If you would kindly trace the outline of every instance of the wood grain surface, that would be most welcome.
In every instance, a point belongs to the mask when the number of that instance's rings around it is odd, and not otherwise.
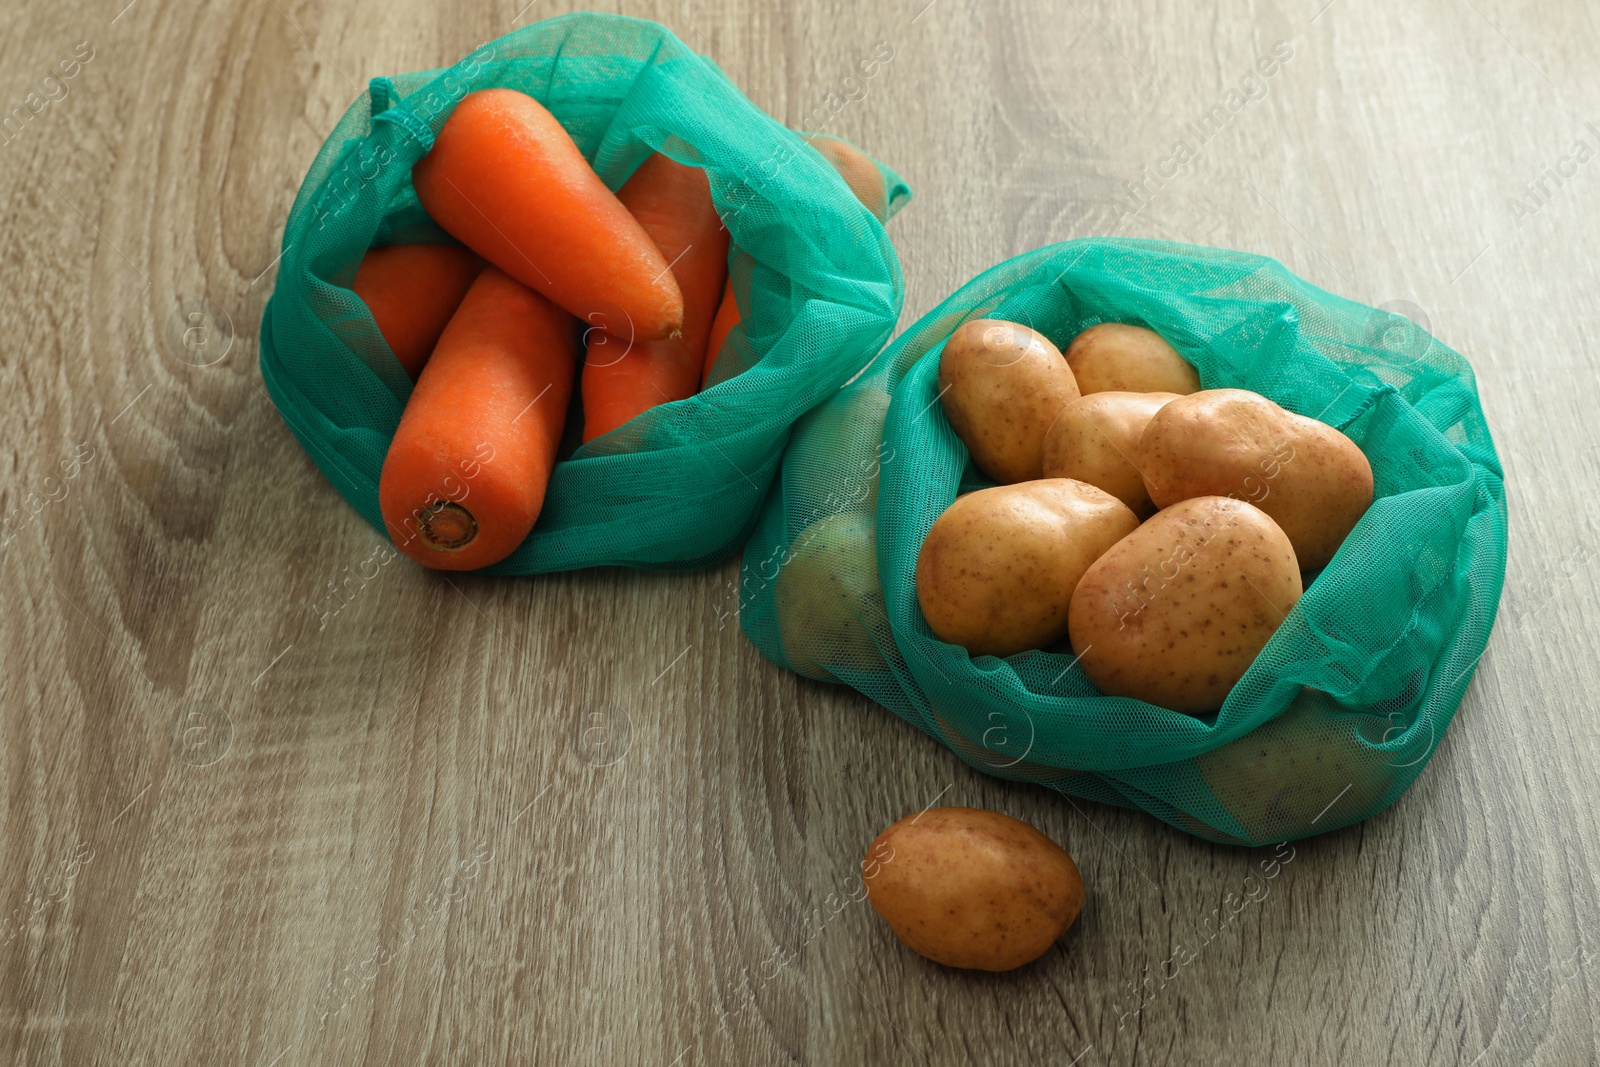
[[[1600,729],[1596,728],[1600,289],[1600,10],[1577,0],[1225,0],[1197,5],[1140,0],[626,1],[615,11],[657,19],[716,60],[761,107],[798,126],[882,40],[894,58],[829,125],[901,170],[917,197],[891,226],[907,279],[906,325],[981,268],[1045,242],[1114,232],[1260,251],[1354,300],[1405,306],[1473,362],[1507,472],[1513,550],[1499,622],[1451,734],[1410,794],[1370,822],[1295,846],[1268,893],[1207,940],[1196,931],[1271,853],[1206,845],[1145,817],[986,778],[863,697],[783,673],[758,657],[731,617],[737,562],[685,577],[602,570],[533,580],[444,577],[395,558],[316,471],[262,391],[255,340],[290,202],[321,140],[371,76],[444,65],[516,26],[570,9],[559,0],[14,0],[0,10],[0,206],[4,246],[0,315],[0,805],[0,1063],[68,1065],[553,1064],[1594,1064],[1600,1056]],[[904,950],[853,891],[865,845],[890,821],[935,802],[991,807],[1031,821],[1075,854],[1089,890],[1082,921],[1037,965],[1000,977],[946,971]],[[1292,54],[1189,164],[1165,164],[1177,139],[1281,42]],[[198,300],[224,311],[234,331],[196,361],[171,339]],[[1199,936],[1205,949],[1174,974],[1173,944]]]

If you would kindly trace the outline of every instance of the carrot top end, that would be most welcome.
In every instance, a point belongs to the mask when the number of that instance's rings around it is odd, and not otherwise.
[[[423,512],[420,523],[420,537],[430,549],[442,551],[457,551],[472,543],[478,532],[478,524],[470,512],[454,502],[436,502]]]

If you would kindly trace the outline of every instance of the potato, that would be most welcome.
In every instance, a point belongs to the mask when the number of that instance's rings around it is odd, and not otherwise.
[[[807,470],[805,483],[811,494],[794,505],[800,508],[814,507],[818,516],[857,507],[867,510],[875,510],[880,477],[880,457],[888,458],[880,443],[891,396],[884,389],[858,382],[802,418],[795,428],[784,461],[794,469]]]
[[[1065,357],[1084,395],[1110,391],[1193,393],[1202,388],[1198,372],[1187,362],[1157,333],[1146,328],[1116,323],[1104,323],[1082,331],[1070,344]]]
[[[1141,441],[1137,462],[1152,500],[1159,508],[1198,496],[1231,496],[1250,501],[1273,518],[1288,536],[1301,567],[1309,571],[1325,566],[1373,500],[1374,485],[1371,467],[1361,449],[1342,433],[1316,420],[1291,413],[1256,393],[1235,389],[1215,389],[1192,394],[1164,406],[1151,421]]]
[[[1390,727],[1382,716],[1345,712],[1327,694],[1307,688],[1279,716],[1238,739],[1197,757],[1194,762],[1220,804],[1240,825],[1250,840],[1257,844],[1294,838],[1338,827],[1380,803],[1401,766],[1417,762],[1421,753],[1390,754],[1366,742],[1383,742]]]
[[[1096,486],[1118,498],[1142,519],[1155,511],[1136,463],[1140,439],[1148,423],[1164,404],[1179,397],[1177,393],[1108,391],[1087,395],[1065,407],[1047,432],[1043,449],[1043,477],[1048,478],[1071,478]]]
[[[938,379],[943,410],[954,431],[966,446],[978,468],[993,481],[1009,484],[1041,477],[1043,436],[1061,409],[1080,395],[1076,381],[1058,349],[1047,338],[1025,326],[1000,320],[980,319],[964,323],[947,341],[940,360]]]
[[[853,483],[843,495],[848,500],[859,498],[863,506],[876,512],[882,462],[892,459],[892,450],[886,450],[882,442],[884,425],[890,404],[890,396],[884,389],[863,386],[851,400],[844,414],[851,423],[840,430],[840,437],[875,442],[875,450],[859,459],[860,469],[849,472]]]
[[[1202,714],[1216,711],[1302,593],[1300,571],[1288,539],[1269,517],[1251,504],[1223,497],[1197,497],[1161,511],[1106,552],[1083,575],[1069,609],[1070,637],[1087,677],[1105,694],[1135,698],[1179,712]]]
[[[1007,656],[1052,645],[1067,633],[1067,611],[1079,579],[1099,556],[1138,526],[1138,520],[1125,505],[1100,489],[1071,479],[1050,479],[980,490],[959,497],[934,523],[919,552],[915,575],[917,598],[930,628],[942,640],[965,647],[973,655]]]
[[[1079,870],[1067,852],[1033,827],[1009,816],[986,810],[948,807],[932,808],[894,823],[873,842],[862,864],[869,902],[895,933],[912,950],[945,966],[993,971],[1008,971],[1037,959],[1074,923],[1082,909],[1084,890]]]
[[[763,580],[777,567],[774,601],[784,655],[796,672],[818,680],[837,680],[828,666],[864,670],[884,670],[884,661],[873,635],[887,641],[888,622],[878,578],[874,515],[857,511],[824,517],[799,533],[789,547],[787,561],[781,557],[769,567],[757,566],[755,580]]]

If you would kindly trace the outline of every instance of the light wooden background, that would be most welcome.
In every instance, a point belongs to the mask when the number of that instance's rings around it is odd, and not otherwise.
[[[906,265],[906,324],[979,269],[1048,241],[1113,232],[1266,252],[1323,286],[1376,305],[1403,300],[1474,364],[1508,472],[1513,548],[1501,618],[1454,728],[1414,790],[1388,814],[1298,847],[1270,889],[1169,981],[1161,965],[1270,854],[1205,845],[1144,817],[989,780],[853,692],[800,681],[760,660],[729,618],[737,563],[687,577],[599,571],[535,580],[450,579],[372,557],[380,542],[311,467],[261,390],[255,338],[290,200],[321,139],[370,76],[449,64],[480,42],[568,5],[527,0],[13,0],[0,8],[0,108],[9,113],[85,40],[94,58],[0,148],[0,519],[11,524],[0,560],[0,1062],[22,1064],[1202,1064],[1207,1063],[1594,1064],[1600,1052],[1596,667],[1600,159],[1562,163],[1576,139],[1600,150],[1600,12],[1579,0],[1226,0],[1220,3],[980,0],[744,4],[728,0],[622,0],[622,12],[659,19],[716,59],[759,105],[797,125],[883,40],[895,58],[830,125],[904,171],[918,197],[890,228]],[[903,950],[863,903],[830,904],[855,888],[863,849],[884,825],[933,801],[995,808],[1032,821],[1075,853],[1089,890],[1083,919],[1037,966],[999,977],[945,971]],[[1120,219],[1113,198],[1281,40],[1294,50],[1281,72],[1136,215]],[[199,299],[226,311],[237,332],[230,351],[205,368],[180,361],[165,336],[174,306]],[[1558,166],[1569,173],[1534,200],[1523,186]]]

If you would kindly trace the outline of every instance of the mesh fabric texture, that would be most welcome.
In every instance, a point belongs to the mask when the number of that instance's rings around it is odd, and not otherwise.
[[[377,484],[384,457],[412,385],[350,286],[367,247],[396,243],[456,243],[423,212],[411,184],[410,171],[464,95],[488,87],[514,88],[537,98],[558,118],[608,187],[616,191],[652,150],[707,171],[715,203],[732,237],[730,271],[744,321],[730,334],[705,392],[661,406],[585,445],[555,467],[539,524],[514,554],[484,572],[522,575],[608,564],[677,571],[707,565],[733,552],[749,535],[795,420],[831,395],[878,352],[896,323],[904,295],[899,265],[885,231],[820,154],[751,103],[718,68],[656,23],[618,16],[579,13],[538,22],[480,47],[453,68],[376,79],[329,135],[299,191],[285,228],[277,283],[261,326],[261,371],[268,390],[290,428],[331,483],[380,532]],[[909,199],[909,188],[882,166],[891,212]]]
[[[1091,239],[1047,247],[1002,263],[967,284],[895,341],[860,377],[799,423],[780,477],[746,550],[741,575],[741,627],[766,657],[809,677],[848,684],[933,736],[975,767],[1004,778],[1037,782],[1072,796],[1142,809],[1199,837],[1243,845],[1295,839],[1357,822],[1389,806],[1410,786],[1444,737],[1489,637],[1504,579],[1508,535],[1502,474],[1467,361],[1405,318],[1321,291],[1260,256],[1152,241]],[[1375,472],[1375,501],[1329,565],[1319,573],[1216,715],[1197,717],[1099,693],[1069,655],[1035,650],[1004,659],[976,656],[932,636],[917,604],[913,571],[923,538],[957,494],[986,486],[938,403],[937,366],[944,342],[965,320],[986,317],[1027,323],[1063,348],[1086,327],[1112,320],[1154,328],[1199,370],[1203,388],[1244,387],[1341,430],[1362,448]]]

